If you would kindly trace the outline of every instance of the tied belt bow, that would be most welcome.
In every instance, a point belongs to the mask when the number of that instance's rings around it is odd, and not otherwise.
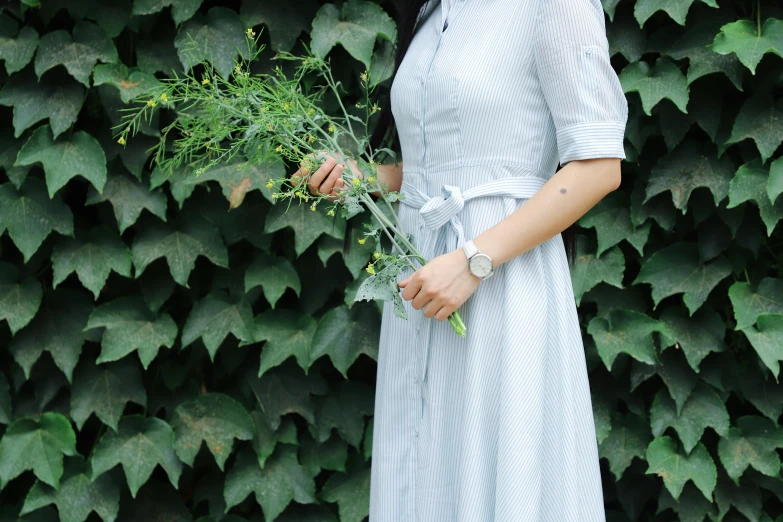
[[[404,198],[399,202],[417,209],[424,225],[430,231],[437,231],[448,222],[452,233],[452,241],[446,244],[450,251],[461,247],[465,241],[463,224],[457,216],[466,202],[477,197],[488,196],[496,196],[516,198],[531,198],[548,180],[539,177],[529,176],[516,176],[507,178],[498,179],[475,186],[463,192],[458,186],[448,185],[442,185],[442,197],[430,197],[418,189],[412,184],[403,180],[401,188]],[[438,237],[429,237],[422,247],[422,254],[426,256],[432,243]]]

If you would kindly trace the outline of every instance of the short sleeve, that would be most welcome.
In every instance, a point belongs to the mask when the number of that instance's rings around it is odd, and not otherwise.
[[[599,0],[541,0],[533,46],[536,68],[545,100],[553,118],[560,164],[564,165],[573,160],[609,157],[625,159],[623,141],[628,114],[627,101],[618,77],[611,64],[603,10]]]

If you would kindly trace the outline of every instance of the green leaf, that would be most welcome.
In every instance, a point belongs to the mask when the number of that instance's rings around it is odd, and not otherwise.
[[[135,499],[139,490],[150,478],[154,469],[158,464],[165,470],[172,485],[176,488],[184,465],[178,458],[173,447],[174,433],[171,427],[163,420],[155,417],[146,418],[140,415],[126,415],[119,421],[119,432],[106,431],[97,443],[90,461],[93,471],[93,481],[117,465],[122,465],[132,497]]]
[[[25,379],[29,379],[32,368],[44,351],[48,351],[56,364],[63,372],[70,383],[72,381],[72,373],[77,364],[86,336],[83,329],[93,308],[88,294],[78,291],[63,289],[46,292],[40,309],[34,319],[24,328],[15,335],[8,346],[14,360],[23,368]]]
[[[750,326],[743,328],[742,331],[748,339],[756,352],[773,374],[777,380],[780,370],[779,360],[783,360],[783,314],[765,314],[758,315],[756,324],[757,328]]]
[[[113,63],[119,60],[116,48],[103,30],[95,24],[84,21],[78,21],[73,30],[73,37],[66,30],[59,30],[47,33],[40,38],[37,55],[35,61],[35,71],[39,79],[48,70],[58,65],[63,65],[72,76],[86,87],[90,87],[89,78],[95,64],[99,61],[106,63]]]
[[[375,248],[375,241],[369,241],[361,245],[358,240],[363,237],[368,227],[377,228],[379,225],[370,212],[363,212],[362,214],[351,219],[351,225],[347,230],[349,235],[346,247],[344,239],[331,236],[323,236],[319,239],[318,250],[318,255],[325,267],[333,254],[340,252],[346,267],[354,278],[358,278],[368,263]]]
[[[730,478],[738,485],[740,477],[749,466],[766,475],[778,478],[781,464],[776,448],[783,448],[783,430],[774,422],[764,417],[748,415],[735,418],[735,427],[730,428],[729,433],[718,441],[718,455]]]
[[[606,24],[606,33],[609,45],[609,54],[611,58],[618,53],[625,57],[628,62],[635,62],[639,60],[644,53],[646,45],[646,40],[645,35],[633,21],[629,18],[623,18]]]
[[[150,190],[154,189],[168,182],[171,194],[182,210],[183,203],[193,194],[196,185],[191,180],[196,176],[185,166],[181,166],[174,169],[170,172],[168,172],[157,165],[152,172],[150,178]]]
[[[694,140],[688,140],[674,150],[671,154],[661,158],[651,170],[646,189],[643,203],[647,203],[653,197],[666,191],[671,191],[673,205],[685,214],[691,194],[696,188],[705,187],[711,191],[716,207],[728,194],[731,181],[734,174],[734,165],[728,156],[719,159],[713,154],[703,152],[701,146]]]
[[[174,42],[181,63],[187,69],[203,62],[210,62],[216,71],[226,80],[231,74],[238,56],[247,59],[248,55],[244,24],[237,13],[233,10],[223,7],[212,7],[205,16],[198,14],[183,24],[180,28]]]
[[[89,190],[85,204],[92,205],[107,201],[111,202],[121,235],[129,227],[136,223],[142,211],[145,209],[166,222],[166,213],[167,203],[165,194],[160,190],[147,190],[143,184],[136,179],[124,173],[118,173],[112,172],[109,177],[101,193],[93,189]]]
[[[140,295],[122,297],[98,307],[90,314],[86,329],[105,327],[101,340],[101,352],[97,359],[97,363],[119,360],[136,350],[145,370],[156,357],[161,346],[172,348],[178,332],[177,325],[168,314],[155,314],[149,310]]]
[[[613,191],[596,204],[582,217],[578,221],[579,226],[586,228],[595,228],[598,242],[598,248],[595,256],[600,257],[603,253],[623,240],[627,240],[642,256],[644,246],[647,240],[651,226],[649,222],[637,228],[632,224],[630,216],[630,206],[627,194],[619,191]]]
[[[342,4],[342,10],[336,5],[329,3],[322,5],[318,11],[313,21],[311,34],[312,38],[310,47],[314,54],[325,57],[335,45],[341,44],[352,57],[364,64],[366,68],[370,68],[373,49],[377,36],[394,43],[397,38],[395,21],[379,5],[367,0],[349,0]]]
[[[4,374],[0,371],[0,423],[6,425],[11,424],[13,417],[11,396],[9,391],[10,387]]]
[[[210,355],[212,362],[219,347],[230,332],[241,341],[252,341],[253,337],[254,321],[253,314],[250,304],[242,297],[236,300],[232,298],[222,290],[214,290],[203,299],[194,305],[183,328],[181,343],[183,348],[191,344],[199,338],[201,338]]]
[[[321,394],[326,393],[326,383],[312,376],[308,377],[287,367],[282,366],[265,372],[260,379],[256,376],[258,372],[253,369],[249,369],[246,375],[246,381],[262,408],[271,428],[276,431],[280,426],[282,416],[291,413],[298,413],[310,424],[315,424],[315,416],[310,392]]]
[[[619,247],[612,248],[602,257],[598,257],[595,253],[587,251],[589,247],[587,237],[581,234],[577,238],[577,252],[575,263],[569,268],[577,306],[581,303],[583,296],[591,289],[602,282],[623,289],[622,281],[625,268],[625,262],[623,254]]]
[[[704,518],[709,516],[708,520],[719,520],[717,507],[712,501],[708,501],[693,483],[686,483],[679,498],[675,500],[666,488],[660,488],[660,492],[657,510],[659,513],[670,508],[679,516],[678,520],[682,522],[703,522]],[[718,489],[716,489],[716,498],[718,498]],[[731,517],[723,519],[728,522]]]
[[[292,418],[286,418],[276,430],[271,427],[263,411],[259,409],[254,409],[250,415],[254,422],[254,434],[252,442],[252,446],[257,456],[259,465],[263,468],[267,460],[273,453],[278,443],[294,444],[298,444],[297,428]]]
[[[761,314],[783,314],[783,280],[765,276],[756,287],[747,282],[737,281],[729,288],[728,294],[733,307],[736,324],[735,329],[740,330],[755,325],[758,318]]]
[[[76,120],[84,102],[85,90],[83,86],[72,80],[57,82],[39,82],[31,72],[24,72],[13,76],[5,85],[0,93],[0,105],[13,106],[13,116],[14,136],[19,137],[24,131],[40,121],[48,118],[55,138],[67,130]]]
[[[39,42],[39,34],[32,26],[24,25],[20,30],[15,20],[3,14],[0,18],[0,60],[4,60],[6,72],[9,76],[14,73],[23,69],[32,59]]]
[[[700,441],[689,454],[680,453],[674,440],[670,436],[656,437],[648,446],[646,454],[649,467],[645,473],[650,474],[654,473],[661,477],[667,489],[675,499],[678,499],[685,483],[690,479],[708,500],[712,501],[712,493],[717,483],[717,470],[712,458],[704,445]]]
[[[611,370],[613,362],[620,353],[626,353],[638,361],[654,366],[658,361],[652,337],[652,332],[667,333],[666,326],[642,313],[629,310],[613,310],[605,318],[597,316],[592,319],[588,325],[587,331],[595,341],[598,352],[607,369]]]
[[[292,264],[285,257],[260,254],[248,268],[245,274],[244,283],[246,293],[258,286],[262,286],[265,298],[274,310],[275,305],[287,288],[292,288],[298,297],[301,291],[301,283],[298,275]]]
[[[143,375],[138,363],[130,358],[124,358],[116,362],[97,364],[91,360],[84,361],[76,368],[70,401],[70,414],[80,431],[93,412],[101,422],[117,432],[120,418],[128,402],[133,402],[143,407],[147,406],[147,394],[144,387]]]
[[[675,305],[664,309],[659,319],[671,332],[672,338],[662,335],[662,347],[671,346],[682,350],[693,371],[698,372],[701,361],[712,352],[726,352],[727,347],[723,340],[725,333],[725,325],[722,318],[713,310],[707,307],[700,308],[693,316],[689,317]]]
[[[677,242],[655,252],[645,261],[632,285],[643,283],[649,283],[652,288],[652,296],[655,309],[665,297],[685,292],[683,298],[691,316],[699,309],[706,300],[711,290],[720,282],[731,274],[731,267],[728,259],[721,255],[709,262],[703,263],[699,260],[698,247],[695,243]]]
[[[271,189],[266,186],[267,182],[271,180],[286,177],[285,167],[279,157],[259,164],[237,159],[211,168],[199,175],[190,174],[185,179],[185,183],[194,185],[211,181],[216,181],[220,184],[223,194],[229,202],[229,209],[234,209],[240,206],[247,192],[254,190],[260,191],[268,201],[273,202]]]
[[[631,464],[635,456],[644,461],[647,447],[651,440],[650,429],[647,420],[632,413],[622,415],[616,411],[612,413],[611,430],[608,435],[599,445],[599,456],[609,461],[610,469],[616,480],[620,480],[626,470]]]
[[[774,153],[783,141],[783,102],[780,98],[774,99],[771,92],[766,90],[760,90],[745,101],[742,105],[733,124],[730,135],[724,143],[724,147],[739,142],[750,137],[754,141],[759,151],[762,163],[766,162]],[[753,163],[758,160],[754,160],[748,163]]]
[[[750,20],[739,20],[722,26],[720,32],[715,37],[714,41],[709,47],[717,53],[725,55],[735,53],[741,62],[755,75],[755,70],[763,55],[769,52],[774,53],[783,58],[783,21],[772,18],[767,18],[764,23],[759,33],[756,23]]]
[[[768,196],[772,204],[774,205],[777,199],[783,192],[783,157],[777,159],[770,164],[770,171],[767,189]]]
[[[269,233],[275,232],[286,227],[293,229],[295,236],[295,251],[298,257],[322,234],[327,234],[338,239],[344,239],[346,220],[337,216],[330,218],[321,210],[311,211],[308,205],[297,203],[290,205],[279,203],[272,206],[265,222],[264,232]]]
[[[158,24],[153,32],[145,34],[143,38],[138,39],[136,48],[137,64],[140,70],[150,74],[161,72],[168,78],[183,72],[183,68],[178,58],[174,45],[175,31],[171,25]]]
[[[321,317],[315,334],[311,352],[311,357],[313,361],[327,354],[334,366],[346,379],[348,370],[359,355],[364,354],[377,361],[380,330],[378,314],[374,306],[358,303],[353,307],[339,306],[328,311]]]
[[[106,522],[114,522],[119,514],[120,488],[113,477],[109,474],[105,474],[93,482],[90,478],[91,472],[80,455],[79,457],[66,462],[62,483],[58,490],[39,482],[35,483],[26,496],[20,515],[24,515],[51,504],[56,505],[59,515],[59,519],[63,522],[84,522],[93,511]]]
[[[265,23],[269,35],[271,48],[276,51],[291,51],[302,32],[309,31],[319,5],[313,0],[301,0],[295,3],[281,2],[260,2],[244,0],[241,5],[240,14],[246,27],[254,27]]]
[[[20,280],[19,271],[14,265],[0,261],[0,320],[6,320],[13,335],[31,321],[40,307],[43,291],[40,283],[34,277],[26,277]]]
[[[325,443],[329,438],[334,427],[342,438],[358,450],[360,446],[364,432],[365,421],[364,416],[373,414],[374,400],[373,390],[366,384],[358,381],[343,381],[338,384],[338,390],[316,399],[316,419],[315,428],[311,426],[310,431],[319,443]]]
[[[254,493],[257,503],[261,506],[265,520],[273,521],[282,513],[292,500],[301,504],[316,503],[314,479],[298,461],[295,447],[288,445],[280,445],[262,468],[250,449],[246,448],[238,454],[233,466],[226,476],[224,494],[226,505],[226,511],[242,502],[249,494]]]
[[[176,25],[178,25],[192,17],[198,10],[203,0],[134,0],[132,14],[135,15],[147,15],[156,13],[161,11],[171,5],[172,17]]]
[[[666,391],[662,389],[657,392],[650,409],[650,426],[655,437],[660,437],[668,427],[674,428],[677,432],[686,453],[690,453],[700,440],[706,428],[711,426],[720,436],[726,436],[730,423],[729,415],[724,402],[712,388],[703,381],[699,381],[678,415],[675,403]]]
[[[618,76],[625,93],[638,92],[640,97],[645,114],[651,115],[652,108],[665,98],[673,102],[681,112],[686,113],[689,95],[689,89],[686,79],[675,64],[665,56],[657,57],[655,64],[652,68],[644,61],[635,62],[626,66]]]
[[[339,507],[339,517],[341,522],[361,522],[369,516],[370,506],[370,479],[371,471],[370,467],[363,467],[348,474],[342,473],[335,473],[325,482],[320,492],[320,497],[329,502],[336,502]]]
[[[107,64],[97,65],[93,72],[93,84],[96,86],[104,84],[109,84],[117,89],[123,102],[128,104],[136,97],[157,87],[160,83],[154,75],[142,71],[137,68],[129,68],[125,65],[121,63]]]
[[[221,471],[224,471],[224,465],[231,453],[234,439],[251,440],[254,434],[254,425],[253,420],[241,404],[227,395],[219,393],[207,393],[189,401],[179,404],[173,414],[171,425],[175,433],[174,449],[181,460],[192,468],[203,440],[214,457]]]
[[[773,206],[770,201],[767,194],[768,172],[762,165],[761,161],[757,158],[744,164],[737,170],[736,174],[729,187],[729,202],[726,208],[733,208],[747,201],[753,201],[758,208],[762,220],[765,224],[767,235],[771,236],[777,224],[783,217],[783,199],[779,199]]]
[[[218,229],[202,217],[191,213],[180,213],[175,223],[149,225],[141,230],[135,238],[132,247],[133,260],[137,279],[150,263],[158,258],[165,257],[174,280],[179,284],[186,287],[188,278],[195,265],[196,258],[200,255],[206,257],[217,266],[228,268],[228,254]]]
[[[310,474],[315,477],[324,469],[329,470],[345,472],[348,455],[348,445],[339,435],[335,434],[329,437],[325,443],[321,444],[312,437],[308,431],[303,431],[301,444],[299,455],[302,465],[307,468]]]
[[[761,520],[762,510],[762,495],[760,489],[755,485],[750,485],[746,484],[741,487],[737,486],[727,479],[721,477],[718,481],[715,493],[716,502],[720,508],[719,519],[724,517],[732,507],[744,515],[750,520]]]
[[[73,236],[73,217],[69,207],[58,197],[53,199],[49,198],[43,181],[37,178],[31,178],[26,181],[21,189],[17,190],[11,182],[0,185],[0,232],[7,227],[10,237],[22,253],[26,263],[42,244],[44,239],[53,231],[66,235]]]
[[[71,179],[77,175],[84,177],[101,193],[106,182],[106,158],[103,150],[97,140],[84,131],[77,131],[68,138],[60,138],[53,140],[51,127],[47,125],[37,128],[19,152],[15,165],[20,166],[30,165],[37,162],[42,162],[46,175],[46,181],[50,198]]]
[[[0,443],[0,488],[4,488],[7,483],[25,471],[31,470],[39,480],[57,489],[60,489],[60,479],[63,474],[63,455],[70,456],[78,455],[76,448],[76,437],[69,421],[61,413],[45,412],[37,419],[23,418],[16,421],[8,427]]]
[[[125,277],[131,278],[131,258],[130,251],[119,237],[104,226],[97,226],[84,233],[78,232],[75,238],[62,237],[55,245],[52,254],[53,280],[52,284],[53,288],[65,280],[68,275],[75,271],[83,286],[92,292],[96,301],[112,270]]]
[[[262,376],[266,371],[281,364],[291,356],[295,357],[300,367],[307,373],[311,363],[311,345],[317,326],[317,321],[308,315],[292,310],[278,310],[266,310],[256,317],[253,338],[255,342],[267,341],[262,348],[258,377]]]
[[[694,0],[638,0],[634,7],[634,15],[640,27],[656,12],[660,10],[666,12],[674,21],[680,25],[685,25],[686,16]],[[701,0],[706,4],[714,8],[718,7],[714,0]]]

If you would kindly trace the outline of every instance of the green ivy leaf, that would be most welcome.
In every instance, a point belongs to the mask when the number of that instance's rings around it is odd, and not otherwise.
[[[314,479],[298,462],[295,447],[288,445],[280,445],[266,462],[264,468],[260,467],[257,460],[250,449],[246,448],[238,454],[233,466],[226,476],[224,494],[226,505],[226,511],[243,501],[249,494],[254,493],[257,503],[261,506],[266,520],[274,520],[282,513],[292,500],[302,504],[317,503]]]
[[[721,520],[718,517],[718,510],[715,504],[707,500],[697,487],[691,483],[686,483],[679,498],[675,500],[666,488],[661,488],[658,503],[658,513],[670,508],[679,516],[678,520],[692,522],[699,521],[703,521],[705,517],[710,516],[709,520]],[[718,498],[718,491],[716,488],[716,498]],[[725,519],[728,522],[729,518]]]
[[[41,120],[48,119],[55,138],[68,129],[76,120],[84,102],[85,90],[83,86],[72,80],[56,82],[39,82],[31,72],[24,72],[13,76],[5,85],[0,92],[0,105],[13,106],[13,115],[14,137],[18,137],[26,130]]]
[[[71,179],[77,175],[84,177],[101,193],[106,182],[106,158],[103,150],[97,140],[84,131],[78,131],[72,134],[69,139],[61,138],[53,140],[52,129],[48,124],[37,128],[19,152],[15,165],[20,166],[30,165],[38,162],[42,162],[46,175],[46,182],[50,198]]]
[[[291,51],[302,32],[309,31],[319,5],[313,0],[301,0],[296,3],[274,2],[259,2],[244,0],[241,5],[240,14],[246,27],[254,27],[262,24],[266,25],[269,35],[271,48],[277,51]]]
[[[758,355],[773,374],[777,380],[780,370],[779,360],[783,360],[783,314],[765,314],[758,315],[756,323],[756,328],[749,326],[741,329]]]
[[[256,287],[262,286],[265,298],[274,310],[275,305],[287,288],[292,288],[298,297],[301,291],[301,283],[298,275],[292,264],[284,257],[278,256],[274,257],[266,254],[260,254],[246,270],[244,281],[245,293]]]
[[[634,457],[644,460],[647,447],[651,440],[650,429],[646,419],[632,413],[624,415],[614,411],[611,417],[611,430],[608,435],[599,445],[599,457],[607,459],[615,479],[619,481],[627,468],[631,465]]]
[[[783,430],[775,422],[763,417],[751,415],[746,415],[735,418],[735,426],[729,429],[729,433],[718,441],[718,455],[728,474],[735,484],[739,486],[739,480],[746,469],[750,466],[763,474],[773,477],[779,477],[781,463],[776,448],[783,448]]]
[[[23,368],[25,379],[29,379],[33,366],[44,351],[48,351],[57,366],[62,370],[69,382],[72,382],[72,373],[77,364],[86,337],[83,329],[92,310],[92,303],[88,294],[80,291],[60,289],[45,293],[41,307],[34,319],[13,338],[8,346],[14,360]]]
[[[340,7],[330,3],[322,5],[318,11],[312,23],[311,40],[311,50],[316,54],[325,57],[335,45],[341,44],[350,55],[364,64],[366,68],[370,68],[373,49],[377,36],[394,43],[397,38],[397,30],[395,22],[379,5],[367,0],[349,0]]]
[[[779,98],[774,100],[771,91],[760,90],[746,100],[742,105],[732,127],[730,135],[723,145],[727,146],[749,138],[753,139],[759,151],[762,163],[766,162],[774,153],[783,141],[783,101]]]
[[[655,473],[661,477],[667,489],[675,499],[678,499],[686,482],[691,480],[708,500],[713,501],[712,496],[717,480],[717,470],[712,458],[704,445],[700,441],[689,454],[680,453],[674,440],[670,436],[656,437],[648,446],[646,454],[649,467],[645,474]]]
[[[635,92],[639,93],[645,114],[650,116],[652,108],[665,98],[671,100],[683,113],[687,113],[687,107],[689,96],[689,88],[686,79],[675,64],[665,56],[658,57],[652,69],[645,61],[634,62],[625,67],[618,76],[625,93]]]
[[[694,0],[638,0],[634,7],[634,15],[640,27],[656,12],[660,10],[666,12],[674,21],[680,25],[685,25],[686,16]],[[719,8],[715,0],[702,0],[702,2],[714,8]]]
[[[252,446],[257,456],[259,465],[263,468],[267,460],[273,453],[278,443],[283,443],[297,445],[298,441],[297,428],[292,418],[286,418],[276,430],[271,427],[264,413],[261,409],[254,409],[250,415],[254,422],[254,435],[252,441]]]
[[[142,371],[137,361],[130,358],[123,358],[116,362],[97,364],[91,360],[84,361],[76,368],[70,402],[70,414],[80,431],[93,412],[101,422],[117,432],[119,420],[128,402],[133,402],[143,407],[147,406],[147,394],[144,387]]]
[[[229,202],[229,209],[235,209],[241,205],[246,194],[254,189],[260,191],[268,201],[273,202],[271,189],[266,187],[267,181],[286,177],[285,167],[280,158],[276,158],[259,164],[237,159],[211,168],[197,176],[191,174],[184,179],[186,183],[194,185],[211,181],[216,181],[220,184],[223,194]]]
[[[619,247],[611,248],[603,257],[599,257],[594,253],[588,251],[588,239],[580,233],[577,237],[577,255],[574,264],[569,268],[577,306],[581,303],[582,297],[591,289],[602,282],[612,285],[618,288],[623,288],[622,281],[625,268],[625,262],[623,254]]]
[[[150,263],[158,258],[165,257],[174,280],[179,284],[186,287],[188,278],[195,265],[196,258],[200,255],[206,257],[214,264],[228,269],[228,254],[218,229],[202,217],[191,213],[180,213],[176,222],[169,224],[151,224],[142,229],[134,239],[132,246],[132,253],[137,279]]]
[[[244,24],[237,13],[233,10],[223,7],[212,7],[205,16],[197,14],[182,25],[174,41],[182,65],[187,69],[203,62],[210,62],[214,68],[226,80],[231,74],[238,55],[247,60],[248,55]]]
[[[714,41],[709,47],[717,53],[725,55],[735,53],[741,62],[755,75],[755,69],[765,53],[772,52],[783,58],[783,21],[772,18],[767,18],[764,23],[759,33],[756,23],[750,20],[739,20],[722,26],[720,32],[715,36]]]
[[[231,397],[221,393],[207,393],[196,398],[179,404],[172,415],[171,426],[175,431],[174,450],[183,462],[192,467],[203,440],[214,457],[221,471],[224,471],[225,462],[231,454],[233,439],[250,440],[254,437],[254,424],[252,418],[241,404]]]
[[[690,453],[700,440],[706,428],[711,426],[720,436],[725,436],[730,426],[730,419],[725,403],[711,387],[702,381],[699,381],[685,403],[679,415],[675,403],[666,391],[662,389],[657,392],[650,409],[650,426],[655,437],[660,437],[670,427],[677,431],[686,453]]]
[[[201,338],[213,362],[217,350],[229,333],[233,334],[239,341],[252,341],[253,337],[254,322],[253,313],[250,305],[243,296],[235,300],[221,290],[215,290],[194,305],[183,328],[181,343],[183,348],[188,346],[199,338]]]
[[[113,172],[109,177],[101,193],[92,188],[88,192],[85,204],[92,205],[108,201],[112,205],[119,229],[121,235],[129,227],[136,223],[142,211],[145,209],[166,222],[166,213],[167,203],[165,194],[160,190],[147,190],[143,184],[127,174]]]
[[[349,235],[346,248],[344,239],[331,236],[323,236],[319,239],[318,248],[318,255],[325,268],[332,255],[339,252],[343,259],[345,266],[354,278],[358,278],[368,263],[375,248],[375,241],[369,241],[361,245],[358,240],[363,237],[368,227],[377,228],[379,225],[370,212],[363,212],[362,214],[351,219],[351,226],[347,228]]]
[[[40,307],[43,291],[40,283],[32,277],[19,278],[19,270],[13,265],[0,261],[0,320],[6,320],[13,335],[31,321]]]
[[[77,232],[75,238],[62,237],[55,245],[52,253],[53,279],[52,285],[54,289],[74,271],[83,285],[92,292],[96,301],[112,270],[125,277],[131,278],[131,258],[130,251],[120,238],[104,226],[96,226],[88,232]]]
[[[683,300],[692,316],[702,306],[711,290],[720,282],[731,274],[731,266],[728,260],[722,255],[706,263],[700,261],[698,253],[698,247],[695,243],[677,242],[659,250],[645,260],[636,278],[631,284],[647,283],[651,284],[654,309],[666,297],[684,292]]]
[[[667,333],[666,326],[642,313],[629,310],[614,310],[608,313],[606,318],[597,316],[592,319],[588,325],[587,330],[595,341],[598,352],[607,369],[611,370],[613,362],[620,353],[626,353],[638,361],[654,366],[658,361],[652,338],[652,332]]]
[[[48,505],[54,504],[57,508],[59,515],[59,520],[63,522],[84,522],[93,511],[106,522],[114,522],[119,514],[120,488],[111,474],[105,474],[93,482],[90,478],[91,472],[80,455],[76,458],[69,459],[66,463],[61,486],[58,490],[37,481],[27,494],[20,515],[25,515]]]
[[[129,103],[136,97],[157,87],[160,83],[154,75],[149,73],[144,72],[136,68],[129,68],[125,65],[121,63],[115,63],[111,64],[102,64],[95,67],[93,73],[93,83],[95,86],[106,84],[113,86],[118,90],[120,97],[124,103]]]
[[[176,488],[184,465],[178,458],[173,448],[174,434],[172,429],[164,420],[154,417],[146,418],[140,415],[128,415],[121,418],[118,432],[106,431],[96,444],[90,462],[93,472],[93,481],[118,464],[122,465],[132,497],[135,499],[139,490],[150,478],[154,469],[158,464],[165,470],[172,485]]]
[[[184,71],[179,59],[174,44],[176,32],[172,26],[164,24],[158,24],[153,32],[146,34],[138,40],[136,48],[137,64],[140,70],[150,74],[161,72],[167,77],[171,77]]]
[[[95,64],[99,61],[106,63],[113,63],[119,61],[117,51],[113,43],[102,29],[93,23],[81,20],[77,22],[73,30],[73,36],[63,29],[47,33],[40,38],[35,63],[35,72],[39,79],[48,70],[58,65],[63,65],[67,70],[69,74],[86,87],[90,87],[89,78]]]
[[[303,431],[299,456],[302,464],[314,478],[324,469],[329,470],[345,472],[348,455],[348,445],[339,435],[335,434],[331,435],[325,443],[321,444],[313,438],[308,431]]]
[[[374,404],[374,392],[367,384],[357,381],[343,381],[338,384],[337,390],[322,397],[316,398],[316,420],[315,427],[309,426],[311,434],[320,443],[326,442],[330,437],[333,428],[347,442],[359,450],[364,432],[365,416],[373,414]]]
[[[712,154],[703,152],[700,145],[695,140],[689,140],[680,145],[669,155],[663,158],[652,168],[647,184],[643,203],[647,203],[653,197],[665,191],[671,191],[673,205],[685,214],[691,194],[696,189],[700,187],[708,188],[711,192],[716,206],[728,195],[731,181],[734,174],[734,165],[726,155],[720,160]]]
[[[265,222],[264,233],[271,233],[289,226],[295,233],[295,251],[298,257],[322,234],[327,234],[340,240],[344,239],[346,220],[336,216],[330,219],[322,210],[311,211],[308,205],[300,203],[292,203],[290,207],[286,204],[279,203],[272,206]]]
[[[737,171],[730,184],[729,191],[729,202],[726,208],[734,208],[747,201],[753,201],[758,208],[762,220],[765,224],[767,235],[771,236],[777,224],[783,217],[783,199],[778,200],[773,206],[767,195],[768,171],[763,167],[761,160],[757,158],[742,165]]]
[[[644,246],[647,242],[651,224],[647,223],[635,228],[630,219],[630,207],[627,194],[619,191],[614,191],[609,194],[590,209],[578,222],[579,226],[586,228],[595,228],[598,242],[598,248],[595,256],[600,257],[603,253],[623,240],[627,240],[642,256]]]
[[[0,231],[7,228],[10,236],[16,246],[22,253],[26,263],[38,249],[49,234],[54,231],[64,235],[73,236],[73,217],[70,209],[60,198],[50,199],[47,194],[44,182],[36,177],[27,180],[21,189],[17,190],[11,182],[0,185]]]
[[[6,72],[9,76],[14,73],[23,69],[32,59],[39,42],[39,34],[32,26],[26,25],[19,29],[17,22],[8,16],[2,15],[0,18],[0,60],[5,61],[5,66]]]
[[[256,369],[248,369],[245,379],[260,405],[270,426],[274,431],[280,428],[282,415],[293,413],[298,413],[310,424],[315,424],[315,416],[311,396],[311,392],[321,395],[327,392],[327,386],[325,382],[311,375],[307,377],[286,367],[282,366],[268,371],[258,378]]]
[[[770,171],[767,189],[768,196],[772,204],[774,205],[777,199],[783,192],[783,156],[774,161],[770,165]]]
[[[167,7],[171,6],[172,17],[176,26],[189,19],[197,12],[203,1],[204,0],[134,0],[132,14],[135,15],[147,15],[156,13],[161,11]]]
[[[307,373],[311,363],[311,345],[317,326],[317,321],[312,317],[293,310],[281,310],[267,310],[256,317],[253,338],[255,342],[266,341],[261,352],[260,363],[258,377],[262,376],[266,371],[281,364],[291,356],[295,357],[300,367]]]
[[[370,480],[371,470],[369,466],[353,470],[349,474],[341,473],[336,473],[330,476],[324,484],[319,495],[328,502],[337,502],[339,509],[339,517],[341,522],[361,522],[369,516],[370,506]]]
[[[322,316],[318,324],[311,351],[311,357],[313,361],[327,354],[335,368],[348,380],[347,371],[360,354],[364,354],[377,361],[380,330],[378,314],[374,306],[358,303],[353,307],[341,306],[331,309]]]
[[[45,412],[37,419],[23,418],[16,421],[8,427],[0,443],[0,488],[4,488],[7,483],[27,470],[31,470],[40,481],[57,489],[60,489],[60,480],[63,474],[63,455],[70,456],[78,455],[76,448],[76,436],[67,418],[59,413]]]
[[[13,418],[12,403],[9,384],[4,374],[0,371],[0,423],[7,425],[11,423]]]
[[[740,330],[754,325],[761,314],[783,314],[783,280],[765,276],[756,287],[747,282],[738,281],[732,284],[728,292],[733,308],[736,322],[735,330]]]
[[[725,325],[722,318],[713,310],[707,307],[701,307],[693,316],[689,317],[676,306],[670,306],[663,311],[659,319],[671,332],[672,338],[662,335],[661,347],[673,346],[677,349],[681,349],[694,372],[699,372],[699,364],[712,352],[726,352],[727,347],[723,340],[725,333]]]
[[[101,352],[97,359],[97,363],[119,360],[136,350],[145,370],[156,357],[161,346],[172,348],[178,332],[177,325],[168,314],[155,314],[148,309],[140,295],[122,297],[98,307],[91,313],[85,329],[105,327],[101,340]]]
[[[745,485],[738,487],[728,479],[722,478],[718,480],[715,492],[716,502],[720,508],[719,519],[723,518],[733,506],[738,511],[744,515],[750,520],[762,520],[762,497],[761,490],[754,485]]]
[[[609,45],[609,54],[611,58],[618,53],[625,57],[628,62],[635,62],[639,60],[644,53],[646,45],[645,35],[629,17],[606,24],[606,33]]]

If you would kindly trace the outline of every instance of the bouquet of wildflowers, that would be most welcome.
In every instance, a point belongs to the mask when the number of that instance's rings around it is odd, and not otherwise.
[[[416,269],[427,262],[414,246],[412,236],[402,230],[393,204],[404,196],[379,181],[375,157],[382,152],[396,158],[394,152],[386,148],[371,151],[367,132],[371,117],[381,109],[369,100],[373,90],[368,71],[360,75],[365,101],[356,104],[357,108],[366,110],[364,119],[347,112],[328,62],[307,50],[306,56],[296,56],[287,52],[279,52],[271,59],[298,62],[292,78],[288,78],[278,64],[271,74],[250,73],[250,64],[264,48],[255,32],[248,28],[246,36],[248,60],[240,58],[228,79],[217,73],[209,61],[200,61],[183,76],[166,79],[137,98],[138,106],[130,109],[117,129],[117,141],[124,146],[138,131],[141,123],[161,106],[174,109],[177,113],[174,121],[162,130],[159,143],[153,147],[153,162],[166,173],[186,164],[198,176],[213,167],[229,162],[238,154],[254,165],[282,157],[300,165],[303,172],[314,172],[329,154],[344,166],[342,176],[345,183],[336,199],[324,194],[312,195],[307,190],[307,176],[287,177],[269,180],[266,187],[274,190],[272,197],[276,202],[307,204],[313,212],[323,205],[327,215],[334,216],[337,211],[346,219],[368,210],[375,219],[359,240],[362,244],[369,240],[375,242],[375,254],[365,270],[370,274],[357,291],[356,300],[392,300],[397,317],[407,318],[397,283],[397,275],[407,266]],[[360,151],[369,150],[366,160],[361,157],[354,158],[358,173],[348,165],[349,155],[340,144],[346,139]],[[341,115],[331,117],[323,108],[325,96],[331,93],[336,99]],[[466,328],[456,310],[448,319],[458,334],[465,336]],[[305,90],[313,73],[323,81]],[[388,239],[392,250],[386,253],[382,247],[383,237]],[[203,71],[197,78],[194,69]],[[379,194],[377,202],[370,193]],[[355,126],[365,132],[356,132]]]

